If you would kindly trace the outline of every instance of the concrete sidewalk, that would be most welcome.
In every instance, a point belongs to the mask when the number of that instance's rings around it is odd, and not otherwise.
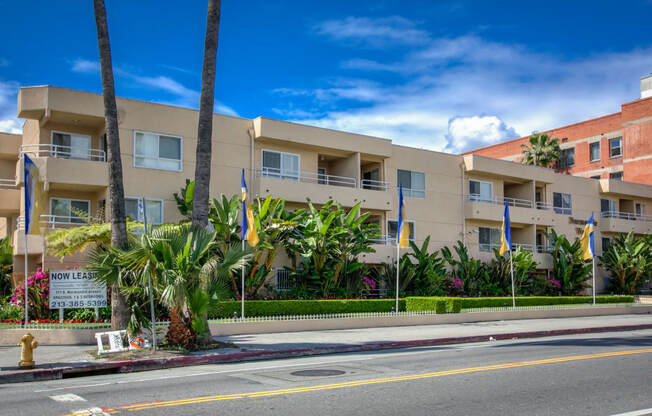
[[[226,348],[170,357],[157,357],[126,361],[110,361],[95,358],[85,351],[93,350],[96,346],[41,346],[34,351],[38,367],[32,370],[17,370],[16,365],[19,360],[20,350],[19,346],[0,346],[0,383],[43,380],[63,378],[72,374],[79,375],[101,372],[128,372],[213,363],[271,359],[343,352],[349,352],[485,341],[492,337],[496,339],[515,338],[529,338],[558,335],[643,329],[652,329],[652,315],[636,315],[541,319],[394,327],[336,330],[215,337],[218,341],[234,343],[238,348]]]

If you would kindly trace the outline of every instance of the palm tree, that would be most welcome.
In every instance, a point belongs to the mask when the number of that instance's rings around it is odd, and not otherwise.
[[[561,157],[561,150],[559,144],[559,140],[544,133],[539,134],[534,134],[529,137],[529,144],[522,144],[523,154],[521,161],[523,164],[540,166],[545,167],[550,167],[558,163]]]
[[[220,0],[209,0],[208,4],[204,54],[198,128],[196,152],[195,186],[192,213],[192,224],[206,226],[208,223],[210,177],[211,171],[212,142],[212,127],[214,100],[214,90],[220,14]]]
[[[120,249],[126,248],[128,243],[125,208],[123,180],[117,110],[115,95],[109,34],[104,0],[94,0],[94,6],[100,61],[105,117],[109,172],[109,197],[111,210],[111,243],[113,247]],[[124,329],[128,323],[129,315],[125,299],[117,286],[113,285],[111,289],[112,329]]]
[[[140,243],[123,255],[124,269],[133,274],[138,287],[145,287],[150,278],[162,304],[168,308],[171,320],[167,337],[170,344],[188,347],[196,344],[197,338],[208,339],[210,334],[205,315],[216,303],[228,293],[228,274],[244,266],[251,257],[250,251],[242,251],[238,243],[223,253],[216,249],[216,234],[200,227],[189,224],[182,225],[164,225],[143,236]]]

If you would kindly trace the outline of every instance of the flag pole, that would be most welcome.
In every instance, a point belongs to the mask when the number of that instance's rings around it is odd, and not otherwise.
[[[24,281],[25,288],[24,293],[25,297],[24,302],[25,311],[24,315],[25,319],[24,325],[27,329],[29,313],[28,312],[28,293],[29,289],[28,284],[28,238],[27,234],[28,230],[27,217],[28,216],[24,215],[24,245],[25,243],[24,250],[24,268],[25,266]]]
[[[514,278],[513,257],[513,252],[511,248],[511,241],[510,243],[510,262],[511,276],[512,294],[513,308],[517,307],[516,306],[515,301],[515,291]]]
[[[243,265],[241,269],[241,284],[242,288],[241,297],[241,320],[245,321],[244,320],[245,316],[245,266]],[[244,252],[245,248],[244,244],[244,239],[242,239],[242,251]]]
[[[596,297],[595,278],[596,268],[595,261],[595,257],[593,254],[592,259],[592,282],[593,302],[594,307],[596,304]]]
[[[400,244],[397,240],[396,261],[396,292],[395,307],[395,311],[397,315],[399,311],[399,274],[400,266],[399,268],[400,252]]]
[[[151,274],[148,273],[148,280],[150,296],[150,313],[151,327],[152,341],[153,351],[156,351],[157,346],[156,322],[153,295],[153,288]],[[146,211],[146,201],[144,196],[142,199],[143,225],[144,223],[144,235],[147,236],[148,234],[148,225]]]

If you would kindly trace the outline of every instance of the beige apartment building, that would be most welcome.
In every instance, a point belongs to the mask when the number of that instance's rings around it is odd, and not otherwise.
[[[412,239],[420,243],[429,235],[431,251],[464,240],[474,257],[489,260],[498,244],[505,198],[510,202],[512,242],[533,253],[543,272],[553,266],[545,235],[552,229],[577,239],[592,212],[597,222],[595,238],[597,255],[615,234],[633,231],[638,234],[652,233],[652,217],[640,214],[652,210],[652,186],[609,179],[597,180],[560,174],[548,169],[475,155],[455,155],[395,145],[391,140],[308,126],[266,118],[248,119],[214,114],[211,196],[239,194],[241,168],[247,171],[250,195],[264,197],[268,195],[285,199],[289,208],[305,206],[306,197],[320,205],[333,198],[347,208],[359,203],[381,227],[383,236],[374,242],[375,253],[365,255],[362,260],[371,264],[395,261],[396,251],[393,241],[396,230],[398,184],[402,183]],[[78,209],[96,217],[107,208],[108,173],[102,97],[98,94],[47,86],[21,88],[18,97],[18,116],[26,119],[22,135],[0,134],[0,218],[0,235],[11,235],[14,247],[16,277],[22,276],[25,251],[29,257],[31,268],[83,265],[83,257],[67,258],[64,265],[48,254],[43,236],[30,235],[27,249],[23,242],[22,219],[23,201],[22,153],[30,155],[39,168],[49,203],[49,212],[41,217],[42,228],[74,227],[83,222],[72,212]],[[117,99],[127,214],[138,219],[137,200],[143,197],[150,223],[178,222],[180,218],[173,196],[193,174],[198,114],[196,110],[121,98]],[[600,270],[599,289],[605,284]],[[277,266],[284,265],[282,255]]]

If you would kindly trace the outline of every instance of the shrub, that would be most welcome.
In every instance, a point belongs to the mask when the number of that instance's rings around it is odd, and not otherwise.
[[[592,296],[554,296],[550,297],[538,296],[530,297],[516,297],[516,306],[533,306],[556,305],[585,304],[592,303]],[[486,297],[482,298],[458,298],[461,303],[461,308],[466,309],[472,308],[495,307],[511,306],[512,302],[511,297]],[[596,303],[600,304],[619,303],[634,303],[634,296],[596,296]]]
[[[11,303],[5,303],[0,299],[0,320],[6,319],[11,320],[20,320],[24,318],[24,312],[22,308],[18,306]]]
[[[634,294],[639,292],[642,286],[648,282],[652,276],[652,249],[648,241],[650,238],[635,238],[632,232],[628,234],[617,237],[599,259],[602,266],[610,273],[610,278],[608,288],[611,292],[622,294]]]
[[[31,318],[38,319],[45,319],[49,317],[50,313],[48,302],[49,302],[49,273],[38,268],[36,273],[28,278],[28,292],[29,314]],[[23,281],[15,290],[14,295],[10,300],[15,306],[23,307],[25,296],[25,284]]]
[[[263,300],[245,301],[245,315],[250,317],[255,316],[311,315],[347,313],[378,312],[392,312],[396,300],[390,299],[366,299],[362,300],[352,299],[330,299],[328,300]],[[241,301],[222,301],[209,314],[209,318],[232,318],[241,311]],[[406,302],[404,299],[399,299],[399,310],[404,311]]]

